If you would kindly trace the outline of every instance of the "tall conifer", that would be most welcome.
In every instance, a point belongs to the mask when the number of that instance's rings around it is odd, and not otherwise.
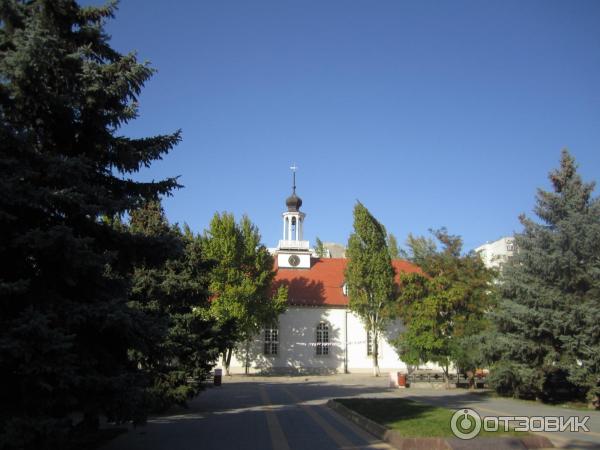
[[[84,415],[79,428],[95,429],[101,414],[113,420],[142,419],[144,412],[142,399],[146,383],[127,353],[143,335],[134,312],[127,305],[127,281],[124,275],[129,272],[137,256],[146,253],[144,243],[113,223],[115,217],[177,187],[175,178],[148,183],[133,181],[129,176],[167,153],[180,139],[179,133],[134,139],[119,135],[118,128],[137,117],[137,96],[153,70],[147,65],[138,63],[135,54],[122,55],[110,47],[103,25],[115,12],[115,5],[82,8],[73,0],[4,0],[0,9],[0,244],[0,434],[0,448],[65,448],[74,430],[73,412]]]
[[[159,201],[152,201],[131,213],[130,229],[134,234],[148,237],[148,245],[154,247],[153,257],[165,262],[156,265],[152,260],[140,261],[133,270],[130,306],[143,313],[139,319],[144,321],[145,334],[143,344],[131,350],[132,356],[149,381],[147,401],[153,410],[163,410],[175,403],[183,405],[200,391],[201,384],[217,361],[220,353],[226,348],[230,334],[230,323],[224,323],[222,329],[202,312],[208,308],[208,268],[202,257],[201,237],[193,234],[187,227],[183,233],[178,226],[170,226]]]
[[[553,191],[538,190],[535,212],[538,217],[537,221],[521,216],[524,231],[515,237],[518,250],[511,262],[505,267],[500,285],[502,300],[493,317],[498,331],[488,349],[489,356],[496,361],[496,385],[499,390],[516,395],[536,397],[549,400],[557,400],[562,396],[576,395],[585,391],[597,408],[600,386],[600,199],[591,197],[595,184],[583,182],[571,155],[565,149],[562,153],[559,169],[549,173]]]

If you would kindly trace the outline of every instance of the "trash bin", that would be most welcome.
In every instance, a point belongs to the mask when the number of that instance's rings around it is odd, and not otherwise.
[[[399,372],[398,373],[398,387],[401,388],[406,388],[407,386],[407,378],[406,374]]]
[[[218,368],[214,370],[214,385],[216,386],[220,386],[222,381],[222,369],[218,369]]]

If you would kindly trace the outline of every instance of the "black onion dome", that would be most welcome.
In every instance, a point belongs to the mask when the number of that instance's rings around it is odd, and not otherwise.
[[[301,198],[296,195],[295,191],[294,191],[291,196],[289,196],[286,200],[286,204],[289,212],[297,212],[301,206],[302,202]]]

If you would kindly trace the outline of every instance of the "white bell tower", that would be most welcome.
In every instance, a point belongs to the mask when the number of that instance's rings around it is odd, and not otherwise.
[[[293,178],[292,195],[286,199],[287,210],[282,214],[283,220],[283,239],[279,241],[277,254],[278,260],[278,266],[281,268],[310,268],[311,261],[310,259],[311,255],[309,245],[309,241],[303,239],[303,226],[305,215],[300,209],[302,202],[301,198],[296,195],[296,173],[297,167],[292,165]]]

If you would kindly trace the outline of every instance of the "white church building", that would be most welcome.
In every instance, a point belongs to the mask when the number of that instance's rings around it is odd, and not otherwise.
[[[273,252],[276,258],[276,275],[273,288],[283,285],[288,286],[288,306],[275,325],[262,331],[255,339],[249,353],[250,373],[355,373],[372,371],[372,341],[360,318],[348,309],[348,299],[344,276],[344,272],[347,262],[346,258],[316,258],[307,240],[303,240],[303,228],[306,215],[300,211],[302,200],[297,196],[294,176],[293,194],[286,200],[287,209],[283,214],[283,229],[282,238]],[[382,372],[407,369],[390,342],[397,337],[402,328],[400,321],[394,321],[379,338],[379,367]],[[393,265],[397,274],[404,272],[422,272],[418,267],[406,261],[394,260]],[[244,373],[244,358],[241,353],[234,353],[230,366],[231,373]]]

